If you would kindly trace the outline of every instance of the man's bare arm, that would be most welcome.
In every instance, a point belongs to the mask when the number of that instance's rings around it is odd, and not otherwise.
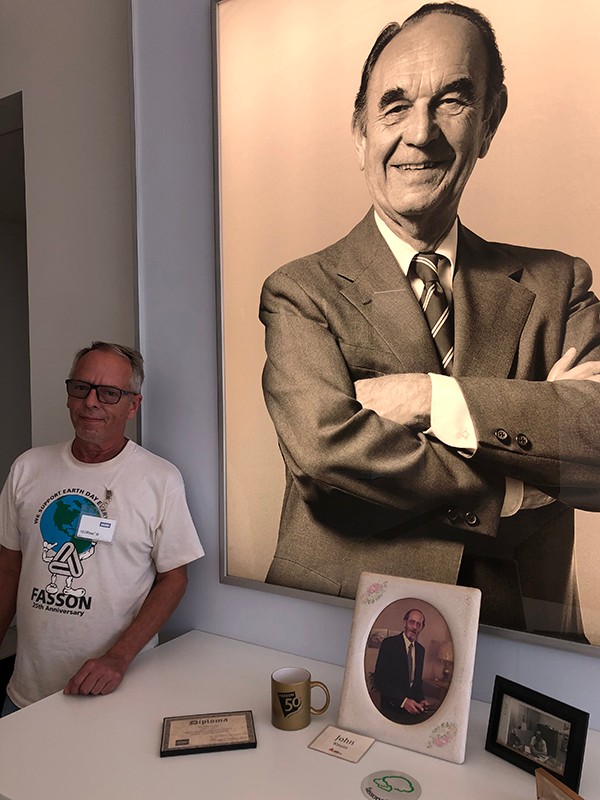
[[[92,695],[107,694],[115,690],[121,682],[126,671],[132,660],[168,620],[184,595],[187,584],[187,569],[185,565],[163,573],[157,573],[155,583],[145,600],[137,616],[117,641],[102,657],[87,660],[69,681],[64,690],[64,694],[75,694]]]

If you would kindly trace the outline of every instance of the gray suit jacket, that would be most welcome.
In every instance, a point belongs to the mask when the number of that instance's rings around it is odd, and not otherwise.
[[[556,618],[543,623],[551,633],[571,625],[561,619],[574,594],[571,566],[573,531],[571,506],[600,510],[600,450],[599,385],[588,381],[545,382],[550,367],[570,345],[578,349],[578,360],[600,359],[599,303],[590,291],[591,272],[584,262],[561,253],[486,242],[461,226],[454,283],[455,343],[454,369],[475,424],[479,444],[475,457],[467,459],[438,442],[363,409],[354,396],[354,380],[402,372],[441,372],[440,364],[427,324],[410,286],[377,229],[371,210],[348,236],[320,252],[285,265],[268,278],[262,291],[260,317],[266,328],[267,360],[263,375],[264,394],[286,466],[286,484],[277,550],[267,580],[279,584],[353,598],[361,570],[446,582],[479,585],[484,590],[482,621],[516,628],[527,627],[521,609],[514,609],[514,590],[538,603],[542,617],[554,609]],[[559,498],[553,505],[499,520],[507,474]]]

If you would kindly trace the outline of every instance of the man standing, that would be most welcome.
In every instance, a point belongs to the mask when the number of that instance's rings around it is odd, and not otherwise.
[[[422,678],[425,649],[417,640],[425,625],[425,617],[419,609],[410,609],[404,616],[404,632],[396,636],[388,637],[382,641],[373,675],[373,687],[381,693],[380,712],[392,721],[404,724],[413,724],[422,720],[428,706],[423,690]]]
[[[31,449],[15,460],[0,498],[0,641],[17,612],[18,640],[14,672],[8,686],[4,713],[19,709],[63,688],[65,694],[102,695],[116,690],[133,658],[146,646],[156,645],[157,634],[183,598],[187,582],[186,564],[204,555],[186,503],[183,481],[177,468],[124,437],[126,422],[135,416],[142,400],[143,360],[138,351],[118,344],[95,342],[77,353],[67,383],[67,406],[75,432],[73,442]]]
[[[590,290],[591,272],[586,263],[565,254],[484,241],[462,225],[457,216],[460,198],[477,160],[486,156],[507,106],[503,64],[490,23],[479,12],[456,3],[426,4],[401,25],[390,23],[379,36],[366,60],[353,116],[354,142],[374,206],[349,235],[323,251],[283,266],[265,281],[259,314],[266,328],[267,359],[262,384],[286,467],[286,485],[277,548],[267,582],[353,598],[361,570],[481,587],[483,623],[579,638],[581,626],[573,561],[573,508],[600,510],[600,419],[599,414],[600,305]]]

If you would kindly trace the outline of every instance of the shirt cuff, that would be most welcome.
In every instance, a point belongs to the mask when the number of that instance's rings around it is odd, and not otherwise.
[[[431,435],[448,446],[460,450],[462,455],[470,457],[474,454],[477,448],[477,439],[474,425],[460,386],[454,378],[434,373],[429,373],[432,389],[431,412],[431,420],[430,427],[426,434]]]
[[[517,513],[520,509],[522,505],[524,494],[524,485],[522,481],[505,476],[505,495],[500,514],[501,517],[508,517]]]

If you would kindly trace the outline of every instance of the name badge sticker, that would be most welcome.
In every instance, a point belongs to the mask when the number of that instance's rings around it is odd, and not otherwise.
[[[116,528],[116,520],[97,517],[83,514],[80,518],[78,529],[76,535],[77,538],[91,541],[100,541],[110,543],[112,542]]]
[[[373,738],[349,732],[331,725],[328,725],[307,747],[332,756],[355,763],[357,763],[369,749],[375,741]]]

